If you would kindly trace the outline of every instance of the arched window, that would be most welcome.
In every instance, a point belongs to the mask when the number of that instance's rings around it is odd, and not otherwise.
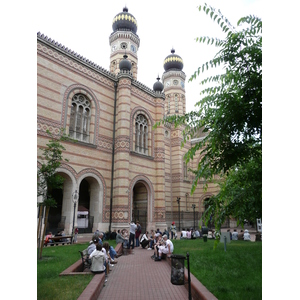
[[[72,104],[70,120],[69,134],[73,138],[80,141],[89,142],[89,132],[91,112],[91,106],[90,102],[86,97],[85,95],[81,94],[75,94],[72,99]]]
[[[148,122],[144,115],[140,114],[138,115],[137,116],[135,122],[136,135],[135,140],[136,141],[135,146],[135,151],[140,153],[148,155]]]
[[[167,102],[167,114],[170,114],[170,95],[168,95]]]

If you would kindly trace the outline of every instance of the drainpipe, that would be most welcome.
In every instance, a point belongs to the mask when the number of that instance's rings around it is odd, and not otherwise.
[[[113,188],[114,170],[114,163],[115,145],[115,134],[116,116],[116,110],[117,92],[117,83],[114,83],[115,90],[114,109],[114,113],[113,130],[113,134],[112,153],[112,160],[111,179],[111,191],[110,196],[110,216],[109,229],[109,233],[111,233],[112,214],[113,193]]]

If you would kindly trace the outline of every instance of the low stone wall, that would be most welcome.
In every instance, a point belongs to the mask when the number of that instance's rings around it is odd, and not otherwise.
[[[98,299],[102,288],[103,288],[105,281],[105,273],[101,273],[99,274],[95,274],[92,280],[91,281],[77,300],[96,300]]]
[[[59,274],[59,276],[74,275],[79,275],[92,274],[92,272],[91,271],[85,272],[83,272],[82,267],[83,269],[82,261],[81,259],[79,260],[65,270]]]
[[[217,299],[201,282],[191,273],[190,272],[191,286],[191,291],[193,300],[217,300]],[[188,282],[188,270],[185,267],[184,277],[186,278],[184,279],[186,283]],[[168,258],[167,256],[166,260],[170,266],[171,268],[171,258]],[[185,283],[185,287],[188,291],[189,287],[187,283],[186,285]]]

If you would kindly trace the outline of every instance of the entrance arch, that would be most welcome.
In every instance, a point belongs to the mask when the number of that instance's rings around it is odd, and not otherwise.
[[[74,175],[70,171],[63,168],[58,168],[56,173],[64,178],[63,189],[55,189],[50,192],[57,203],[57,208],[51,208],[49,212],[48,222],[47,226],[47,230],[52,232],[54,234],[59,231],[64,230],[66,234],[70,234],[72,230],[73,211],[72,209],[73,205],[72,200],[72,193],[75,189],[76,185],[76,181]]]
[[[140,224],[142,229],[142,233],[144,233],[147,227],[148,213],[148,194],[147,189],[144,183],[142,182],[137,182],[133,188],[133,195],[132,193],[133,199],[132,220],[136,221],[138,220]]]
[[[106,231],[106,228],[104,228],[103,219],[103,211],[104,187],[104,183],[100,174],[96,174],[96,172],[90,172],[86,170],[82,170],[82,175],[79,174],[78,182],[79,188],[79,205],[84,211],[88,210],[88,228],[78,230],[85,232],[95,232],[97,229],[101,231]]]
[[[151,181],[147,177],[139,175],[135,177],[132,181],[130,185],[131,189],[131,210],[130,214],[132,217],[131,219],[135,221],[138,220],[141,222],[142,232],[149,229],[152,225],[153,220],[154,202],[154,190]]]

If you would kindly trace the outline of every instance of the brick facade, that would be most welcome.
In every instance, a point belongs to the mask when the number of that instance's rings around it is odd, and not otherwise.
[[[49,139],[45,130],[55,134],[63,127],[70,133],[72,114],[72,100],[75,95],[82,95],[89,105],[88,141],[64,142],[65,151],[63,155],[70,161],[63,163],[58,171],[65,179],[64,187],[57,212],[59,219],[64,219],[64,229],[67,234],[72,231],[73,211],[72,193],[77,189],[80,193],[79,203],[88,209],[91,222],[90,229],[106,231],[111,223],[111,230],[127,227],[132,217],[141,219],[143,229],[165,228],[170,226],[171,220],[177,221],[178,210],[177,197],[181,197],[180,209],[185,211],[192,212],[192,204],[196,204],[196,211],[200,213],[204,210],[203,199],[217,192],[217,186],[210,185],[205,193],[200,185],[193,195],[189,195],[193,178],[190,174],[185,177],[183,156],[191,145],[187,144],[181,149],[182,128],[174,128],[169,124],[159,126],[154,130],[153,125],[164,117],[168,108],[166,101],[170,96],[170,111],[177,109],[179,114],[185,113],[185,89],[181,87],[166,88],[164,93],[156,92],[137,81],[137,55],[128,53],[128,59],[136,64],[132,72],[119,71],[118,63],[108,71],[38,33],[37,38],[37,138],[38,168],[40,163],[41,147],[44,147]],[[171,71],[164,74],[163,81],[169,78],[185,81],[185,73]],[[125,37],[130,40],[138,47],[139,41],[133,33]],[[123,34],[115,35],[109,39],[112,44],[124,38]],[[122,60],[120,55],[115,54],[110,57],[111,62]],[[196,159],[188,166],[196,169],[197,163]],[[138,115],[145,125],[137,125]],[[76,209],[75,226],[78,224],[77,205]],[[113,181],[112,178],[113,150],[114,156]],[[147,134],[139,133],[142,126]],[[116,98],[116,114],[114,119],[115,100]],[[115,118],[115,140],[113,136]],[[112,211],[110,212],[110,202],[112,201]],[[175,95],[178,103],[174,105]],[[56,226],[55,220],[50,226]]]

